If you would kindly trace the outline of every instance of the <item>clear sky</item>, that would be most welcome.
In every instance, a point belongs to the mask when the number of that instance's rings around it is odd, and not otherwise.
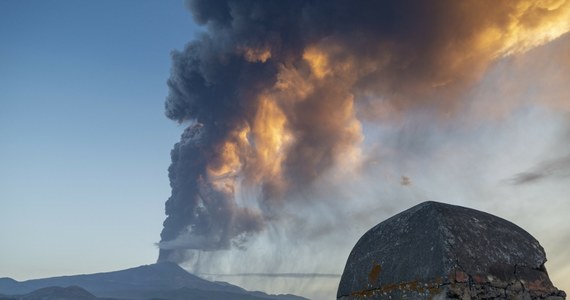
[[[184,128],[164,117],[164,99],[167,94],[166,82],[171,64],[170,50],[182,48],[192,38],[195,27],[183,1],[67,1],[63,0],[33,1],[0,1],[0,191],[0,277],[7,276],[20,280],[44,276],[114,270],[154,262],[158,254],[156,246],[164,217],[164,203],[170,192],[167,170],[170,160],[169,152]]]

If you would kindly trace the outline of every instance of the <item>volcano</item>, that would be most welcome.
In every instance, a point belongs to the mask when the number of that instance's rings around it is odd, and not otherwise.
[[[223,282],[214,282],[203,279],[188,272],[175,263],[167,262],[161,262],[156,264],[146,265],[118,271],[92,274],[67,276],[30,280],[19,282],[9,278],[0,278],[0,294],[9,295],[18,295],[7,299],[27,299],[26,296],[40,289],[59,287],[79,287],[98,298],[141,299],[228,299],[251,300],[302,300],[306,298],[290,295],[270,295],[260,292],[252,292],[231,284]]]

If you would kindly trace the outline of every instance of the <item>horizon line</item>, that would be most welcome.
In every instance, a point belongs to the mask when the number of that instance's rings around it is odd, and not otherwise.
[[[195,275],[206,276],[232,277],[281,277],[304,278],[315,277],[332,278],[336,278],[341,277],[341,274],[325,273],[232,273],[226,274],[204,273],[198,273]]]

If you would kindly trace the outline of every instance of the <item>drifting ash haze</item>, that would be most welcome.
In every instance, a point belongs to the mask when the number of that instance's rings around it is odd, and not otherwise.
[[[181,52],[174,51],[165,115],[188,126],[172,151],[169,172],[172,194],[166,203],[166,218],[161,236],[159,260],[183,263],[197,273],[220,274],[253,273],[340,273],[349,250],[364,231],[384,218],[417,202],[435,200],[468,205],[507,217],[544,240],[552,258],[570,242],[569,227],[548,220],[563,220],[570,207],[562,197],[569,189],[560,183],[569,172],[567,79],[570,74],[570,36],[570,1],[421,0],[413,1],[242,1],[197,0],[187,2],[196,22],[205,30]],[[316,276],[314,280],[264,285],[263,281],[244,276],[239,284],[255,288],[327,298],[335,293],[338,280]],[[561,276],[570,272],[567,260],[549,268]],[[550,218],[543,223],[530,220],[525,214],[536,214],[538,219]],[[570,282],[560,282],[560,287],[570,289]],[[563,234],[554,238],[553,231]]]

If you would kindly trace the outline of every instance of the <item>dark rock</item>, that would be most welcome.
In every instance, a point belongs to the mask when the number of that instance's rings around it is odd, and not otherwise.
[[[549,278],[544,266],[546,259],[544,251],[537,240],[521,228],[508,221],[486,213],[458,206],[434,202],[425,202],[392,217],[374,227],[361,237],[351,252],[341,279],[336,299],[397,299],[401,298],[418,299],[565,299],[565,294],[554,287]]]

